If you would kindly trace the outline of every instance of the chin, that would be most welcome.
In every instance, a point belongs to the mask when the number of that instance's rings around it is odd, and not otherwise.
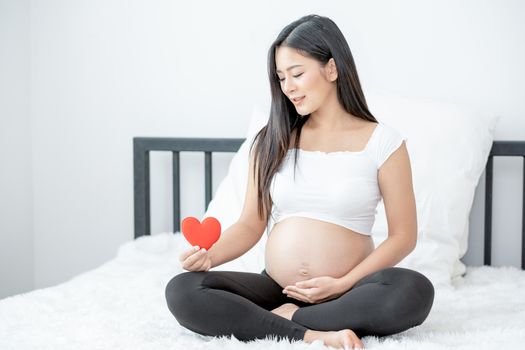
[[[303,117],[305,117],[309,115],[311,113],[309,112],[308,111],[303,109],[302,111],[297,110],[297,113]]]

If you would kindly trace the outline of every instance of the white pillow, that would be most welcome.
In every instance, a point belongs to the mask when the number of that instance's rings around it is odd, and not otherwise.
[[[368,106],[376,119],[393,127],[407,137],[407,147],[410,155],[418,221],[418,243],[415,250],[397,265],[417,270],[424,274],[437,286],[450,286],[451,279],[465,272],[465,266],[459,259],[466,253],[468,238],[468,221],[476,187],[485,167],[494,137],[494,132],[499,116],[493,116],[452,104],[426,99],[406,97],[383,92],[371,92],[366,95]],[[223,219],[225,227],[232,224],[239,216],[243,205],[248,169],[248,145],[246,141],[232,160],[227,177],[223,180],[205,215]],[[238,259],[247,271],[258,271],[264,269],[264,246],[266,239],[266,235],[251,251]],[[378,210],[372,232],[376,248],[387,236],[387,223],[383,202],[379,201]],[[270,108],[254,106],[247,140],[251,141],[255,135],[267,122]],[[227,269],[228,265],[221,265],[222,269]],[[273,225],[270,221],[268,233]]]
[[[467,250],[468,234],[468,221],[476,187],[484,170],[494,138],[494,132],[499,116],[491,115],[449,103],[439,102],[434,100],[394,95],[384,92],[375,92],[367,95],[367,101],[371,112],[377,119],[394,127],[408,137],[407,146],[410,154],[414,187],[417,205],[419,234],[417,248],[397,266],[413,268],[424,273],[437,285],[449,285],[451,278],[455,278],[465,272],[465,266],[460,260]],[[373,230],[373,235],[376,246],[387,237],[387,224],[382,200],[378,206],[378,212]]]

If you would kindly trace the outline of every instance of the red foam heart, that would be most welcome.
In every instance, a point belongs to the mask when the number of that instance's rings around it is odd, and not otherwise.
[[[213,217],[206,217],[202,223],[196,218],[190,216],[183,219],[181,227],[183,235],[192,246],[198,245],[198,246],[207,250],[219,239],[221,231],[221,226],[219,221]]]

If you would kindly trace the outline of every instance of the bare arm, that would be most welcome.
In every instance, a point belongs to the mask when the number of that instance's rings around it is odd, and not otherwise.
[[[258,242],[262,235],[253,230],[251,227],[239,221],[232,225],[222,233],[218,241],[207,251],[212,263],[211,268],[215,267],[235,259],[241,256],[248,251]]]
[[[380,187],[384,201],[388,224],[388,238],[374,250],[371,254],[344,276],[340,280],[345,291],[349,289],[362,278],[379,270],[396,265],[415,249],[417,238],[417,220],[415,199],[413,189],[411,169],[409,155],[404,141],[401,147],[390,157],[380,169],[378,177]]]

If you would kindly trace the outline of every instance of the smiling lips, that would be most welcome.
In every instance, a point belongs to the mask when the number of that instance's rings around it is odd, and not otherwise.
[[[303,97],[293,98],[292,97],[292,101],[294,104],[298,104],[302,102],[305,96],[301,96]]]

